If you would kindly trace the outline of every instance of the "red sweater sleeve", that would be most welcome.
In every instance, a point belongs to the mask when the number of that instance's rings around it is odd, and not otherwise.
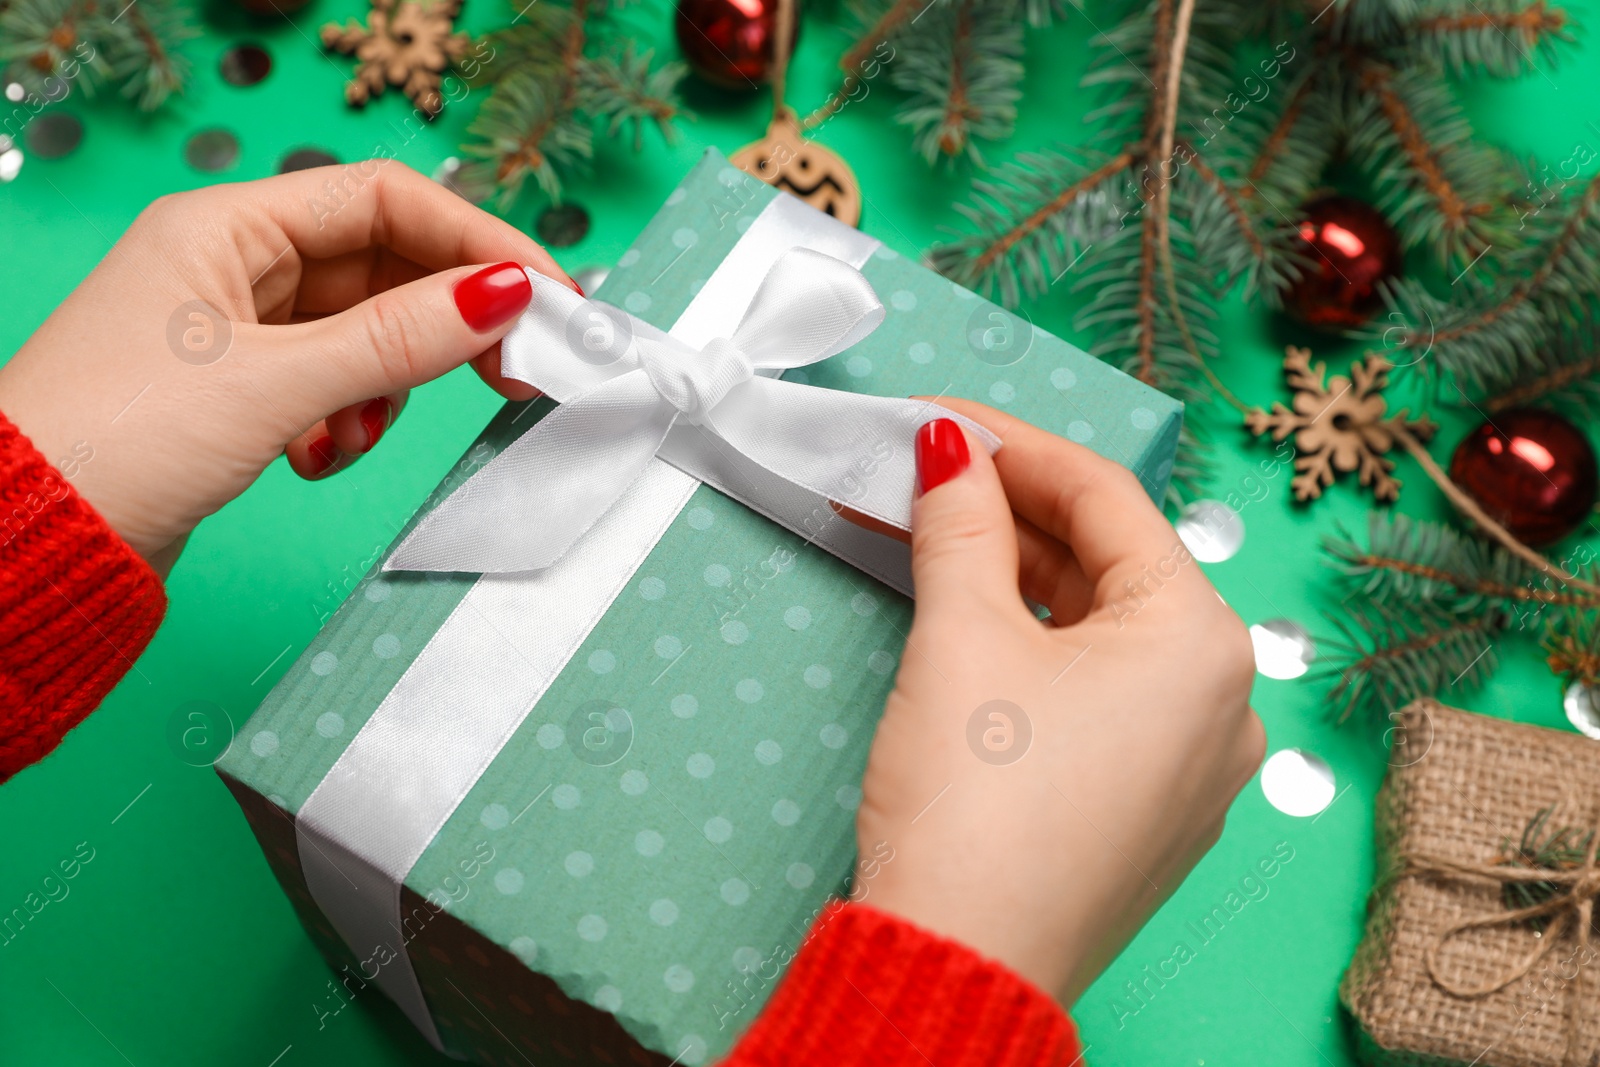
[[[1055,1001],[1005,966],[888,913],[862,904],[832,906],[818,918],[774,996],[720,1067],[798,1067],[804,1065],[898,1067],[1068,1067],[1081,1059],[1074,1025]]]
[[[160,579],[4,416],[0,414],[0,782],[44,756],[108,694],[148,644],[164,614],[167,599]]]

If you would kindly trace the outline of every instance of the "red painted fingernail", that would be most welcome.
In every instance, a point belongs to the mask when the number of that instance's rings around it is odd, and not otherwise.
[[[586,294],[585,292],[575,279],[569,278],[569,282],[574,291],[579,295],[586,298]]]
[[[478,332],[486,332],[503,324],[526,308],[531,299],[532,291],[530,283],[520,266],[513,262],[506,262],[484,268],[459,282],[453,292],[455,302],[467,326]]]
[[[970,453],[962,430],[953,419],[941,418],[926,423],[919,428],[915,443],[915,454],[917,469],[917,490],[919,495],[947,482],[965,470],[970,465]]]
[[[369,401],[363,406],[358,414],[358,419],[366,434],[367,441],[363,453],[372,449],[393,421],[395,412],[394,403],[387,397],[380,397]]]
[[[343,454],[334,443],[330,435],[325,434],[311,442],[308,449],[312,468],[309,478],[319,478],[331,473],[341,460]]]

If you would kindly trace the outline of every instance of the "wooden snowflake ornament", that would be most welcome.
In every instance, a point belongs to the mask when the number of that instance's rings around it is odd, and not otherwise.
[[[1405,409],[1385,418],[1386,402],[1382,394],[1391,364],[1375,353],[1352,365],[1349,377],[1337,376],[1324,384],[1326,371],[1324,363],[1312,364],[1310,349],[1289,346],[1283,364],[1286,381],[1295,394],[1290,408],[1276,402],[1270,412],[1255,408],[1246,415],[1246,426],[1255,435],[1271,434],[1276,443],[1293,434],[1296,454],[1291,488],[1299,502],[1319,498],[1338,472],[1358,471],[1360,484],[1370,488],[1378,501],[1396,501],[1402,483],[1392,475],[1396,463],[1385,456],[1398,442],[1397,434],[1403,432],[1425,442],[1438,427],[1425,417],[1411,421]]]
[[[398,87],[430,120],[442,109],[442,75],[452,62],[459,61],[471,47],[470,37],[454,32],[453,21],[460,11],[461,0],[373,0],[365,28],[353,20],[344,26],[334,23],[323,26],[320,37],[325,48],[345,54],[353,54],[360,61],[354,77],[346,86],[345,97],[350,106],[364,106],[370,98],[381,95],[389,84]]]

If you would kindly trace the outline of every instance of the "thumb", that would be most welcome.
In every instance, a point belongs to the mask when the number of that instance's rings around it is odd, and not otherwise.
[[[292,378],[291,396],[308,404],[300,415],[310,422],[351,404],[394,393],[428,382],[494,348],[532,298],[532,287],[521,264],[506,262],[482,267],[462,267],[444,271],[377,294],[342,312],[287,329],[302,333],[300,338],[290,338],[285,370]]]
[[[1018,583],[1018,547],[1015,523],[994,462],[983,444],[970,437],[956,421],[942,417],[920,426],[914,443],[919,494],[912,508],[912,568],[918,608],[940,613],[983,604],[1024,610]]]

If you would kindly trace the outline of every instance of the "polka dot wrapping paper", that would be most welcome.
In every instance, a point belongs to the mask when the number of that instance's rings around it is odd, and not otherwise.
[[[409,959],[446,1050],[479,1063],[508,1062],[505,1041],[553,1063],[707,1063],[722,1055],[759,1011],[814,918],[849,887],[860,780],[877,717],[894,680],[911,614],[910,600],[712,487],[701,485],[410,870],[402,888],[402,927],[388,946],[343,945],[308,892],[298,853],[294,816],[473,585],[477,575],[371,571],[281,680],[218,764],[291,901],[348,988],[368,981],[394,952]],[[862,269],[886,307],[886,322],[846,353],[787,376],[821,387],[891,396],[934,394],[976,398],[1077,441],[1135,471],[1156,500],[1164,495],[1181,418],[1181,405],[884,247]],[[668,329],[776,191],[745,176],[712,151],[674,193],[595,296]],[[553,407],[539,401],[506,406],[417,513],[426,512]]]

